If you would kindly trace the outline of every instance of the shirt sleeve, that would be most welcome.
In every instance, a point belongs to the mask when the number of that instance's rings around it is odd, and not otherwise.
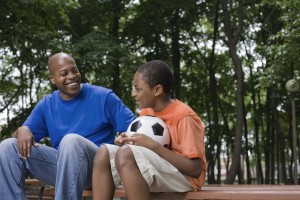
[[[45,98],[42,99],[42,100],[38,102],[38,103],[34,108],[29,116],[23,124],[23,126],[28,126],[31,131],[34,137],[36,142],[38,142],[45,137],[49,136],[47,127],[46,125],[44,112]]]
[[[136,118],[132,111],[125,105],[124,104],[114,92],[110,92],[107,97],[107,99],[105,103],[105,111],[110,122],[113,126],[115,131],[118,132],[125,132],[127,129],[130,123]]]
[[[181,153],[189,158],[195,158],[199,157],[200,158],[204,158],[205,156],[204,132],[204,127],[203,123],[199,123],[190,116],[186,116],[179,122],[178,127],[179,139],[182,152]]]

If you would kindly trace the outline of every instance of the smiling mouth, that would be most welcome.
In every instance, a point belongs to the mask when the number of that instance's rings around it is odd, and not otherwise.
[[[75,82],[67,84],[68,85],[77,85],[77,82]]]
[[[78,87],[79,84],[80,86],[79,81],[75,81],[77,82],[68,83],[67,82],[66,87],[75,89],[76,88]]]
[[[78,85],[79,83],[79,81],[75,81],[77,82],[73,82],[65,84],[66,86],[70,87],[74,87]]]

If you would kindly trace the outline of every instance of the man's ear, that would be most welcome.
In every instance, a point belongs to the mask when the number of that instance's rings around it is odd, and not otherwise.
[[[51,83],[55,85],[55,82],[53,78],[53,75],[49,75],[49,79]]]
[[[159,84],[160,85],[155,86],[154,88],[154,92],[155,96],[159,96],[160,95],[164,92],[163,87],[163,86]]]

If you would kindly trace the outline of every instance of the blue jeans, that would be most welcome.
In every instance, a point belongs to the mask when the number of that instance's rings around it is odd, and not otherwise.
[[[16,138],[10,138],[5,140],[0,143],[0,199],[11,200],[26,200],[25,187],[25,178],[27,177],[28,173],[38,180],[50,185],[55,186],[55,200],[74,200],[81,199],[82,192],[84,188],[91,188],[92,182],[93,159],[98,148],[95,144],[79,135],[75,134],[67,134],[62,140],[59,146],[58,150],[41,144],[39,147],[32,147],[31,156],[25,160],[22,159],[18,153],[17,141]]]

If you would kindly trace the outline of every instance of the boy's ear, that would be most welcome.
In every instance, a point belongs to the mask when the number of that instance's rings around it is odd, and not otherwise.
[[[55,82],[53,78],[53,75],[49,75],[49,79],[51,83],[55,85]]]
[[[164,92],[163,87],[162,85],[157,85],[156,87],[155,85],[154,92],[155,96],[159,96],[160,95]]]

